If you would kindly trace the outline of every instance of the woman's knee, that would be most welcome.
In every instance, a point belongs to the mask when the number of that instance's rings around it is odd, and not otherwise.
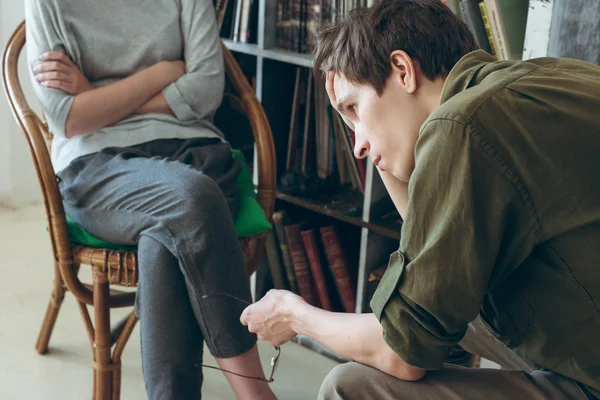
[[[183,212],[187,214],[201,213],[204,216],[208,217],[215,214],[219,214],[229,212],[229,207],[228,200],[217,183],[213,179],[202,173],[197,173],[178,178],[174,185],[181,199],[181,203],[184,208]]]

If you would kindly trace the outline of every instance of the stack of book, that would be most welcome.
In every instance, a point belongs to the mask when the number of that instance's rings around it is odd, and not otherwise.
[[[372,0],[277,0],[277,17],[276,30],[277,46],[284,49],[300,53],[311,53],[316,43],[316,36],[323,28],[348,16],[352,9],[372,6]]]
[[[287,147],[286,170],[280,180],[279,191],[290,195],[309,198],[320,203],[320,197],[328,197],[333,201],[341,192],[345,200],[352,200],[353,205],[340,206],[347,211],[357,211],[362,203],[366,179],[366,159],[357,160],[353,153],[355,134],[343,121],[341,117],[330,105],[325,89],[324,80],[313,75],[311,70],[303,67],[297,67],[296,71]]]
[[[316,227],[302,223],[291,223],[285,211],[278,211],[273,215],[274,231],[269,235],[266,247],[266,258],[272,279],[275,288],[289,290],[299,295],[309,304],[329,311],[348,312],[356,312],[356,296],[355,285],[350,273],[348,261],[336,227],[332,225],[327,225]]]
[[[257,43],[258,31],[258,11],[259,0],[213,0],[213,4],[215,8],[218,29],[222,38],[226,38],[241,43]]]
[[[501,60],[520,60],[522,56],[529,4],[529,0],[449,0],[449,6],[466,24],[474,35],[479,47]]]

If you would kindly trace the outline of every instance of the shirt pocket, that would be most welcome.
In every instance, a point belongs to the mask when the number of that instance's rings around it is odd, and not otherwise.
[[[396,290],[405,270],[406,263],[404,254],[399,250],[390,255],[388,267],[382,279],[379,284],[370,304],[372,309],[378,320],[380,320],[385,307]]]
[[[481,310],[480,316],[482,321],[496,338],[509,348],[516,348],[530,334],[534,327],[534,310],[523,295],[517,292],[505,293],[498,294],[489,294],[484,300]]]

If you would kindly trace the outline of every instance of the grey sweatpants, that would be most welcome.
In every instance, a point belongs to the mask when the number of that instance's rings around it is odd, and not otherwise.
[[[59,184],[67,214],[94,235],[112,243],[138,246],[139,277],[136,305],[141,327],[142,366],[149,399],[199,399],[202,380],[201,371],[203,340],[214,357],[227,358],[239,355],[251,349],[257,338],[238,322],[245,305],[224,295],[202,300],[203,295],[225,292],[250,302],[251,298],[244,261],[232,218],[236,210],[236,179],[242,166],[232,158],[230,146],[215,139],[194,139],[190,140],[160,140],[129,148],[109,148],[98,153],[75,160],[68,168],[59,174]]]
[[[319,400],[481,400],[580,400],[597,399],[586,388],[565,377],[549,371],[534,370],[532,366],[509,349],[489,333],[478,319],[470,325],[466,335],[460,344],[464,349],[501,365],[504,369],[467,368],[447,365],[438,371],[429,371],[423,380],[415,382],[402,381],[373,368],[357,363],[343,364],[333,369],[324,381],[319,394]]]

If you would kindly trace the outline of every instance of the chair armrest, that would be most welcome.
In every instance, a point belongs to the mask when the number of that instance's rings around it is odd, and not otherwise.
[[[256,148],[258,160],[258,172],[257,199],[267,218],[271,222],[274,209],[276,185],[276,158],[273,138],[270,126],[264,111],[253,90],[235,59],[226,46],[223,44],[223,53],[227,77],[234,87],[237,95],[241,100],[251,126],[253,132]]]

